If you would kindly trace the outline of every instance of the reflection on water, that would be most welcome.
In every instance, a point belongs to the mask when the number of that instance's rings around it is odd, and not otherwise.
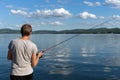
[[[81,56],[86,57],[91,57],[95,56],[94,52],[95,54],[95,49],[93,48],[89,49],[89,50],[86,48],[81,48]],[[88,53],[89,53],[89,54],[88,55]]]
[[[104,72],[111,72],[111,68],[107,66],[104,67]]]
[[[70,54],[69,53],[71,52],[69,48],[63,48],[60,46],[57,48],[56,49],[54,52],[56,53],[49,55],[51,54],[46,55],[45,58],[45,59],[49,61],[50,60],[54,63],[50,64],[52,63],[48,64],[50,63],[45,64],[47,68],[49,65],[49,69],[48,73],[51,74],[57,74],[64,75],[68,75],[72,73],[72,69],[71,65],[68,64],[68,61],[70,61]]]
[[[41,59],[39,64],[38,65],[35,69],[35,74],[34,72],[35,80],[40,80],[38,79],[45,80],[120,80],[120,57],[119,59],[120,53],[120,35],[116,34],[96,34],[98,35],[92,34],[83,34],[79,36],[56,47],[52,49],[45,53],[43,58]],[[32,34],[31,40],[35,42],[40,50],[43,49],[45,49],[66,39],[74,35],[70,34],[66,34],[68,35],[62,34],[38,34],[34,34],[33,36]],[[1,38],[0,47],[3,50],[0,50],[0,58],[1,56],[0,63],[1,61],[0,68],[1,71],[0,80],[8,80],[9,76],[8,77],[9,74],[10,62],[9,62],[5,59],[7,51],[6,50],[8,44],[11,39],[18,37],[20,35],[2,35],[1,33],[0,37],[5,36],[10,36],[3,39],[4,38]],[[7,44],[3,44],[6,43],[8,43]],[[8,75],[7,76],[7,77],[4,76]],[[5,66],[7,67],[2,67]]]

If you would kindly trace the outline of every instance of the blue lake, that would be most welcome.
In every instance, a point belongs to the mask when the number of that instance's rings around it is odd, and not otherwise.
[[[40,61],[36,68],[34,68],[34,80],[120,80],[120,35],[118,34],[80,34],[79,36],[72,39],[50,50],[46,52],[45,53],[43,57]],[[9,80],[10,64],[11,66],[10,61],[9,62],[6,58],[8,49],[8,45],[11,39],[18,38],[20,37],[20,34],[0,34],[0,80]],[[74,35],[75,34],[34,34],[31,36],[31,40],[35,43],[36,43],[39,49],[40,50],[45,49],[66,39]]]

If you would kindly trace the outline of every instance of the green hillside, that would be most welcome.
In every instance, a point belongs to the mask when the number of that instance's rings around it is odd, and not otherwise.
[[[96,29],[80,29],[66,30],[59,31],[51,30],[41,30],[33,31],[33,34],[110,34],[108,33],[119,34],[120,33],[120,29],[118,28],[109,28],[111,29],[105,28],[98,28]],[[0,29],[0,34],[18,34],[21,32],[19,30],[5,29]]]

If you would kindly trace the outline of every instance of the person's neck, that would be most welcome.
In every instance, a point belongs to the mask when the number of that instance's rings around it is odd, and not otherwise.
[[[21,39],[25,40],[29,40],[29,36],[22,36]]]

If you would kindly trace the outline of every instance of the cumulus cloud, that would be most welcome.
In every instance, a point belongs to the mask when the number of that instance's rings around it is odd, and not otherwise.
[[[84,19],[104,19],[106,17],[100,16],[96,16],[95,14],[89,13],[85,11],[81,13],[79,13],[78,17]]]
[[[68,11],[63,8],[59,8],[61,9],[48,10],[36,10],[35,12],[31,12],[30,15],[30,17],[42,17],[46,18],[57,17],[68,17],[72,15],[68,12]]]
[[[19,15],[26,16],[28,15],[28,13],[22,10],[13,10],[13,9],[10,11],[11,13],[17,15],[15,14]]]
[[[113,15],[112,18],[117,19],[119,19],[120,21],[120,15]]]
[[[87,12],[83,12],[78,15],[78,16],[83,19],[89,19],[87,18],[97,19],[96,15],[94,14],[92,14]]]
[[[105,3],[111,6],[113,7],[111,8],[116,8],[120,9],[120,0],[105,0]]]
[[[21,10],[11,10],[11,13],[14,14],[23,15],[27,17],[34,18],[46,18],[59,17],[65,17],[63,18],[71,16],[71,13],[63,8],[58,8],[60,9],[49,10],[51,9],[47,10],[38,10],[38,9],[32,12],[28,12]]]
[[[83,3],[89,6],[101,6],[101,3],[99,2],[95,2],[95,3],[87,1],[84,1]]]

